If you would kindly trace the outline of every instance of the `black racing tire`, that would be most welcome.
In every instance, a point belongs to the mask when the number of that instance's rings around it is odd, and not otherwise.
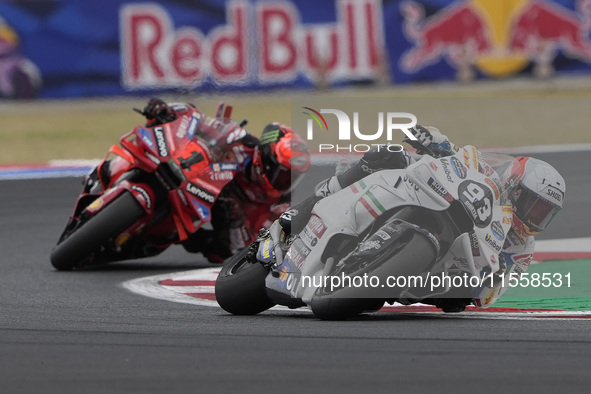
[[[315,316],[316,317],[322,320],[335,321],[346,320],[362,314],[364,312],[374,312],[380,309],[384,304],[386,300],[361,298],[353,299],[345,298],[313,297],[310,306]]]
[[[60,271],[67,271],[79,266],[80,262],[97,250],[108,240],[129,227],[143,216],[146,212],[132,194],[128,192],[124,192],[81,226],[55,247],[51,254],[51,263],[53,267]]]
[[[246,257],[249,252],[249,248],[247,247],[226,261],[219,274],[215,284],[215,294],[217,302],[225,311],[235,315],[256,315],[276,305],[269,298],[266,292],[265,279],[269,272],[269,269],[258,262],[250,262]]]
[[[369,266],[365,268],[361,274],[365,273],[383,278],[390,276],[408,275],[414,273],[421,272],[433,262],[437,254],[432,242],[423,233],[415,232],[411,240],[393,256],[389,254],[385,254],[379,257]],[[323,320],[345,320],[356,316],[366,311],[375,310],[377,305],[383,305],[386,299],[395,298],[391,297],[378,298],[379,294],[374,298],[369,298],[367,291],[360,297],[355,295],[360,294],[359,289],[348,287],[328,293],[319,288],[312,298],[310,306],[315,316]],[[348,272],[353,277],[356,273]],[[384,264],[389,259],[394,260]]]

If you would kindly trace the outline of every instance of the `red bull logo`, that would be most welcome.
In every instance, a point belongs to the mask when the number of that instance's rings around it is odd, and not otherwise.
[[[270,84],[294,81],[302,75],[314,82],[325,78],[328,82],[362,79],[377,79],[381,75],[386,53],[381,0],[340,0],[334,3],[336,20],[328,23],[302,23],[300,11],[290,2],[285,0],[252,2],[244,0],[226,1],[226,23],[218,26],[205,33],[196,26],[176,25],[169,11],[162,3],[131,3],[123,5],[120,10],[122,74],[123,85],[130,89],[199,86],[210,80],[219,85],[232,85],[241,86],[256,82]]]
[[[425,18],[424,6],[412,1],[402,3],[400,10],[404,19],[404,34],[415,46],[401,55],[400,66],[404,72],[413,73],[444,60],[458,71],[457,78],[464,80],[474,78],[476,70],[490,77],[503,77],[517,73],[533,63],[533,71],[538,76],[547,76],[553,73],[552,63],[558,54],[591,63],[591,42],[588,37],[591,26],[591,0],[579,0],[574,11],[550,0],[458,0],[435,14]]]

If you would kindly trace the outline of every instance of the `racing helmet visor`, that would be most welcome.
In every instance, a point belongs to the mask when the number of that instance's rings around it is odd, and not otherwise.
[[[291,181],[292,183],[291,174],[291,170],[280,164],[275,164],[277,165],[273,166],[271,171],[266,173],[267,178],[271,184],[277,191],[282,192],[288,191],[292,186]]]
[[[517,197],[515,201],[516,213],[519,218],[530,226],[533,226],[536,231],[544,231],[550,223],[555,219],[561,208],[555,204],[547,200],[525,187],[519,185],[517,192]]]

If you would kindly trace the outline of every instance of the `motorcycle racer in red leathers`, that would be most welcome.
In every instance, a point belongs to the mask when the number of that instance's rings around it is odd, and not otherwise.
[[[290,128],[280,123],[270,123],[263,130],[260,139],[250,134],[236,122],[222,120],[218,117],[209,117],[199,112],[195,106],[183,103],[168,104],[159,99],[150,99],[143,112],[147,119],[147,126],[152,126],[173,121],[184,114],[190,115],[197,112],[201,117],[193,139],[200,144],[206,144],[208,149],[213,155],[212,161],[220,166],[238,166],[232,170],[238,170],[234,177],[222,190],[211,211],[213,229],[200,229],[183,242],[183,246],[187,251],[204,254],[210,262],[221,262],[255,240],[261,227],[267,227],[287,208],[290,200],[290,192],[307,170],[310,164],[310,159],[306,142],[297,134],[292,132]]]
[[[472,298],[444,298],[433,300],[434,304],[447,312],[461,312],[470,302],[481,308],[489,308],[509,287],[510,279],[514,279],[526,271],[533,257],[535,243],[534,236],[547,228],[561,210],[564,202],[566,187],[563,177],[550,164],[531,157],[517,157],[506,168],[497,169],[503,205],[511,205],[513,209],[512,225],[499,256],[500,268],[498,272],[485,274],[492,275],[491,279],[484,280],[479,288],[473,289]],[[392,152],[381,146],[365,153],[364,157],[345,171],[337,169],[337,174],[317,185],[315,195],[296,206],[281,216],[280,222],[287,232],[300,232],[306,224],[314,205],[319,199],[336,192],[356,182],[370,173],[384,169],[403,169],[415,161],[406,151]],[[411,130],[417,139],[413,144],[419,154],[427,153],[438,158],[452,155],[460,151],[447,137],[434,127],[426,128],[418,125]],[[481,169],[487,171],[494,172],[490,169]]]

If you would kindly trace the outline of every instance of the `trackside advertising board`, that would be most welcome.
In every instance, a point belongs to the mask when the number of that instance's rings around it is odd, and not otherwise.
[[[591,43],[589,39],[591,0],[383,0],[233,0],[157,1],[87,0],[0,2],[0,95],[4,97],[70,97],[128,95],[170,91],[255,90],[281,87],[304,88],[320,85],[343,85],[377,83],[401,84],[422,81],[503,78],[519,74],[543,77],[559,74],[590,72],[591,68]]]

